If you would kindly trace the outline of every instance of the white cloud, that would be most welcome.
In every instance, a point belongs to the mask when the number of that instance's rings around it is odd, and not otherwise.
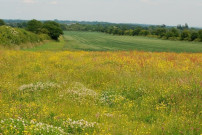
[[[149,5],[158,5],[158,2],[157,1],[147,0],[139,0],[142,2]]]
[[[24,0],[22,1],[23,3],[32,4],[37,2],[34,0]]]
[[[51,1],[50,4],[55,5],[59,3],[56,1]]]

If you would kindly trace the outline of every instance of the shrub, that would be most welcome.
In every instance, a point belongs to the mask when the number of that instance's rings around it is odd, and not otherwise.
[[[5,25],[5,23],[1,18],[0,21],[0,26]]]
[[[190,32],[188,30],[184,30],[181,35],[181,40],[190,40]]]
[[[200,41],[202,41],[202,30],[199,30],[198,35]]]

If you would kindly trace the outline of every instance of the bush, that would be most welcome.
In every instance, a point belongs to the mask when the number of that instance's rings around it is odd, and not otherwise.
[[[190,40],[190,36],[191,36],[189,31],[188,30],[184,30],[181,35],[181,40]]]
[[[202,41],[202,30],[199,30],[198,35],[200,41]]]
[[[197,32],[193,32],[192,34],[191,32],[191,41],[193,41],[197,39],[198,37],[198,33]]]
[[[5,25],[5,23],[1,18],[0,21],[0,26]]]

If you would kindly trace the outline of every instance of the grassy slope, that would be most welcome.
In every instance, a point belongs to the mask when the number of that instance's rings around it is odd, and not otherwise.
[[[93,32],[64,32],[65,34],[64,36],[66,43],[63,49],[74,50],[97,51],[104,51],[125,50],[136,50],[147,51],[168,52],[202,52],[202,43],[196,42],[175,41],[163,40],[151,38],[143,37],[120,36],[115,36],[101,33]]]
[[[42,45],[37,46],[33,48],[24,49],[24,50],[29,51],[62,51],[64,48],[65,42],[62,37],[58,40],[60,41],[51,41],[46,43]]]

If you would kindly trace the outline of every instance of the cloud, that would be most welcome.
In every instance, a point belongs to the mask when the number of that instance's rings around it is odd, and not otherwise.
[[[147,0],[139,0],[142,2],[149,5],[158,5],[158,2],[157,1]]]
[[[56,1],[51,1],[50,4],[55,5],[59,3]]]
[[[22,1],[23,3],[32,4],[37,2],[34,0],[24,0]]]

